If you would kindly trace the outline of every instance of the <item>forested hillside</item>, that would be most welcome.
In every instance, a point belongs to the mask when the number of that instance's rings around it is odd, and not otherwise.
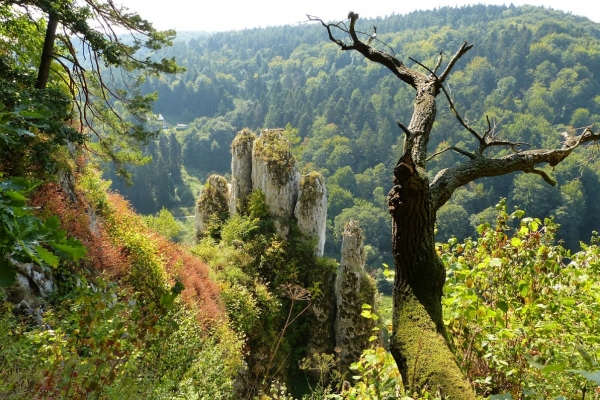
[[[401,147],[401,131],[396,124],[411,115],[413,92],[385,70],[355,54],[339,51],[321,26],[309,24],[221,33],[177,43],[159,54],[176,58],[187,70],[174,76],[147,79],[142,89],[159,93],[154,112],[163,116],[169,127],[159,140],[150,144],[146,151],[156,161],[135,169],[132,188],[113,178],[115,187],[129,198],[137,210],[150,215],[165,207],[177,213],[190,213],[200,186],[211,172],[229,174],[229,146],[236,132],[243,128],[286,127],[304,170],[320,170],[327,178],[329,202],[328,254],[334,254],[339,247],[341,227],[350,218],[358,219],[367,230],[365,239],[372,248],[370,264],[380,264],[377,253],[390,251],[389,222],[384,198],[391,185],[391,171]],[[448,54],[466,40],[474,44],[473,50],[459,62],[448,83],[451,96],[461,116],[475,127],[487,129],[487,118],[497,126],[498,138],[526,142],[520,147],[560,147],[562,131],[574,135],[600,119],[600,27],[586,19],[535,7],[474,6],[441,9],[379,19],[357,21],[357,29],[368,35],[377,30],[374,46],[407,60],[409,56],[432,69],[440,52]],[[446,241],[452,234],[460,238],[476,235],[475,228],[483,221],[494,221],[497,199],[507,196],[509,209],[516,205],[542,218],[553,216],[561,226],[559,234],[573,250],[600,227],[599,183],[596,147],[588,147],[549,173],[559,182],[554,188],[534,174],[517,174],[476,182],[458,191],[438,215],[438,240]],[[458,122],[442,97],[429,147],[432,153],[454,146],[469,151],[469,134]],[[431,175],[465,157],[454,151],[445,151],[429,162]],[[348,10],[340,10],[341,20]]]
[[[149,22],[109,1],[11,0],[0,2],[0,399],[340,399],[600,399],[600,391],[600,293],[600,228],[598,133],[600,114],[600,25],[539,7],[483,7],[449,8],[365,21],[352,11],[340,25],[313,24],[212,34],[187,32],[170,48],[175,31],[156,31]],[[196,210],[195,227],[174,218],[189,217]],[[135,33],[126,40],[116,34],[121,29]],[[111,186],[127,196],[141,216]]]

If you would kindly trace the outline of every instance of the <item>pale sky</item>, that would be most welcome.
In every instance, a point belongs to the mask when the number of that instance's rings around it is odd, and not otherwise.
[[[530,0],[526,1],[516,0],[511,1],[495,0],[467,1],[457,0],[339,0],[175,0],[115,0],[116,4],[121,4],[138,13],[145,19],[149,20],[158,29],[175,29],[179,31],[200,31],[211,32],[293,24],[306,20],[306,14],[316,15],[326,21],[343,20],[350,10],[359,13],[363,18],[389,15],[393,13],[404,14],[416,10],[427,10],[445,6],[458,6],[476,3],[491,4],[508,4],[512,2],[515,6],[528,4],[547,7],[586,17],[600,24],[600,2],[596,0]]]

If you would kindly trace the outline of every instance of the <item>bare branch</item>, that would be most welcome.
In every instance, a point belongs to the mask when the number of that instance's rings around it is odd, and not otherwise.
[[[445,149],[435,153],[428,157],[426,161],[428,162],[429,161],[435,157],[449,150],[452,150],[457,152],[470,158],[470,159],[474,159],[477,157],[473,153],[466,151],[454,146],[450,146],[452,147],[445,148]]]
[[[365,58],[382,65],[386,67],[400,79],[414,88],[416,88],[416,79],[423,74],[406,67],[403,63],[392,55],[386,52],[378,50],[359,40],[355,28],[355,22],[360,16],[352,11],[347,15],[350,20],[350,27],[346,30],[339,27],[342,22],[335,24],[327,24],[319,18],[309,15],[307,15],[310,21],[319,21],[327,30],[330,40],[340,46],[341,50],[355,50],[362,54]],[[348,45],[341,40],[334,37],[330,28],[337,28],[350,35],[352,41],[352,45]]]
[[[402,122],[397,121],[397,123],[401,130],[406,134],[407,138],[409,138],[414,135],[406,126],[401,123]]]
[[[479,155],[475,158],[452,168],[441,170],[430,184],[430,189],[435,208],[437,209],[447,202],[456,189],[476,179],[487,177],[498,176],[518,171],[537,174],[543,177],[545,181],[551,184],[554,182],[546,173],[535,168],[541,164],[547,163],[551,166],[555,166],[567,158],[574,149],[584,143],[600,140],[600,133],[595,133],[588,127],[585,132],[578,138],[578,142],[573,146],[561,149],[544,149],[523,151],[497,158],[490,158]]]
[[[460,124],[477,139],[480,144],[485,143],[485,142],[482,136],[465,122],[458,112],[450,96],[443,85],[440,82],[440,87],[448,101],[451,110],[457,119]]]
[[[442,51],[440,51],[439,55],[438,60],[435,67],[434,66],[433,73],[435,74],[440,67],[442,62],[443,57],[442,56]]]
[[[443,83],[450,73],[452,69],[458,60],[474,46],[472,44],[468,45],[466,41],[465,41],[458,50],[452,58],[446,68],[440,76],[439,79],[440,83]]]
[[[542,170],[534,169],[530,170],[532,171],[524,171],[526,172],[533,173],[541,176],[544,180],[545,181],[552,186],[556,186],[557,182],[551,178],[550,177],[547,173]]]

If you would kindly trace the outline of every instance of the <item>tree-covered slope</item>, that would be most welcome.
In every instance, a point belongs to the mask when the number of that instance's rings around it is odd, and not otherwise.
[[[395,121],[408,122],[413,94],[384,69],[356,55],[339,51],[321,26],[303,25],[220,33],[178,43],[163,52],[162,56],[175,56],[187,71],[172,77],[147,80],[143,89],[160,94],[153,111],[162,114],[169,125],[189,124],[147,149],[155,158],[155,165],[142,167],[135,175],[133,188],[118,187],[142,212],[153,213],[162,208],[189,207],[200,183],[212,172],[229,172],[229,146],[235,133],[243,128],[284,127],[290,123],[289,134],[297,139],[296,151],[304,168],[321,170],[328,178],[329,200],[329,252],[334,252],[344,220],[354,216],[373,228],[366,241],[380,251],[389,251],[389,225],[383,199],[391,184],[391,168],[399,151],[401,132]],[[586,19],[542,8],[482,5],[458,8],[444,8],[357,22],[357,30],[369,35],[377,28],[375,47],[434,68],[441,51],[447,55],[465,41],[475,43],[472,51],[460,60],[448,83],[450,95],[463,119],[485,132],[488,117],[499,138],[522,141],[537,147],[560,147],[563,130],[575,136],[582,128],[600,120],[600,26]],[[438,238],[443,241],[453,234],[462,237],[473,235],[479,222],[494,219],[493,206],[501,195],[508,198],[510,206],[518,205],[543,217],[554,216],[568,245],[574,247],[600,226],[600,212],[597,201],[599,183],[593,146],[588,148],[551,172],[559,184],[551,188],[537,176],[521,174],[477,182],[457,192],[450,203],[438,213]],[[429,146],[432,152],[454,146],[468,151],[473,144],[469,133],[459,124],[443,98]],[[445,151],[428,162],[433,175],[465,156],[453,151]],[[339,10],[341,20],[347,10]]]

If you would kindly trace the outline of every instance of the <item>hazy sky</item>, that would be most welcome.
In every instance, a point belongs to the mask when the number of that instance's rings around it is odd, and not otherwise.
[[[404,14],[416,10],[425,10],[443,6],[457,6],[476,3],[493,4],[510,4],[511,1],[494,0],[472,1],[450,0],[360,0],[219,0],[115,0],[115,3],[122,4],[151,22],[159,29],[194,30],[211,32],[215,31],[238,30],[249,28],[293,24],[306,20],[306,14],[314,15],[326,20],[343,20],[350,10],[356,12],[363,17],[372,17],[389,15],[393,13]],[[531,4],[564,11],[587,17],[596,22],[600,22],[600,0],[530,0],[526,1],[514,0],[513,5]]]

